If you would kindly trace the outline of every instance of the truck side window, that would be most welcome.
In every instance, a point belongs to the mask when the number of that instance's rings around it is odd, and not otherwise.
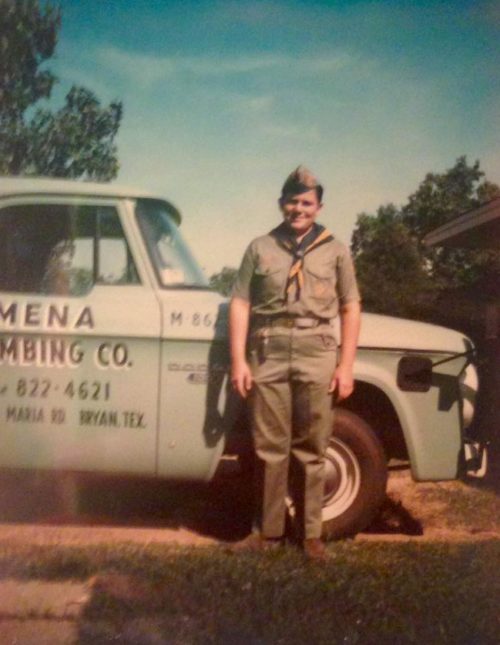
[[[139,280],[116,210],[109,206],[85,206],[69,204],[27,204],[11,206],[0,210],[0,291],[30,293],[79,296],[85,294],[96,284],[137,284]]]

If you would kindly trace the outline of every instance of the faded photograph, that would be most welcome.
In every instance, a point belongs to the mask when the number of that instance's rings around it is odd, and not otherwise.
[[[301,644],[306,643],[495,643],[498,638],[500,531],[499,398],[500,264],[499,11],[495,2],[392,2],[275,0],[195,2],[0,0],[0,625],[5,643]]]

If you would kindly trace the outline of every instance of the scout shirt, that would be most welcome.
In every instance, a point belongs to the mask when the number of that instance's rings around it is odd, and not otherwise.
[[[287,316],[308,317],[332,320],[338,315],[339,307],[351,301],[358,301],[360,298],[351,257],[347,248],[334,238],[323,243],[304,255],[303,260],[303,283],[300,292],[294,291],[287,294],[287,285],[290,270],[294,260],[293,253],[283,247],[278,238],[286,229],[286,225],[282,224],[268,234],[254,239],[247,248],[242,260],[233,289],[233,296],[251,302],[251,316]],[[315,223],[316,231],[320,232],[324,228]]]

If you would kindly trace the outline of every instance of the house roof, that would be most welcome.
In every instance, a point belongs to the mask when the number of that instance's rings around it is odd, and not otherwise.
[[[449,222],[428,233],[424,238],[424,244],[431,246],[442,246],[468,248],[500,248],[500,196],[476,208],[466,212]]]

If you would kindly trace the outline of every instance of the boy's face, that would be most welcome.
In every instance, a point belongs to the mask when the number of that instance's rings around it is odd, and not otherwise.
[[[303,236],[311,229],[322,206],[318,199],[316,190],[312,189],[308,191],[299,194],[295,194],[286,195],[278,201],[284,218],[284,219],[297,237]]]

